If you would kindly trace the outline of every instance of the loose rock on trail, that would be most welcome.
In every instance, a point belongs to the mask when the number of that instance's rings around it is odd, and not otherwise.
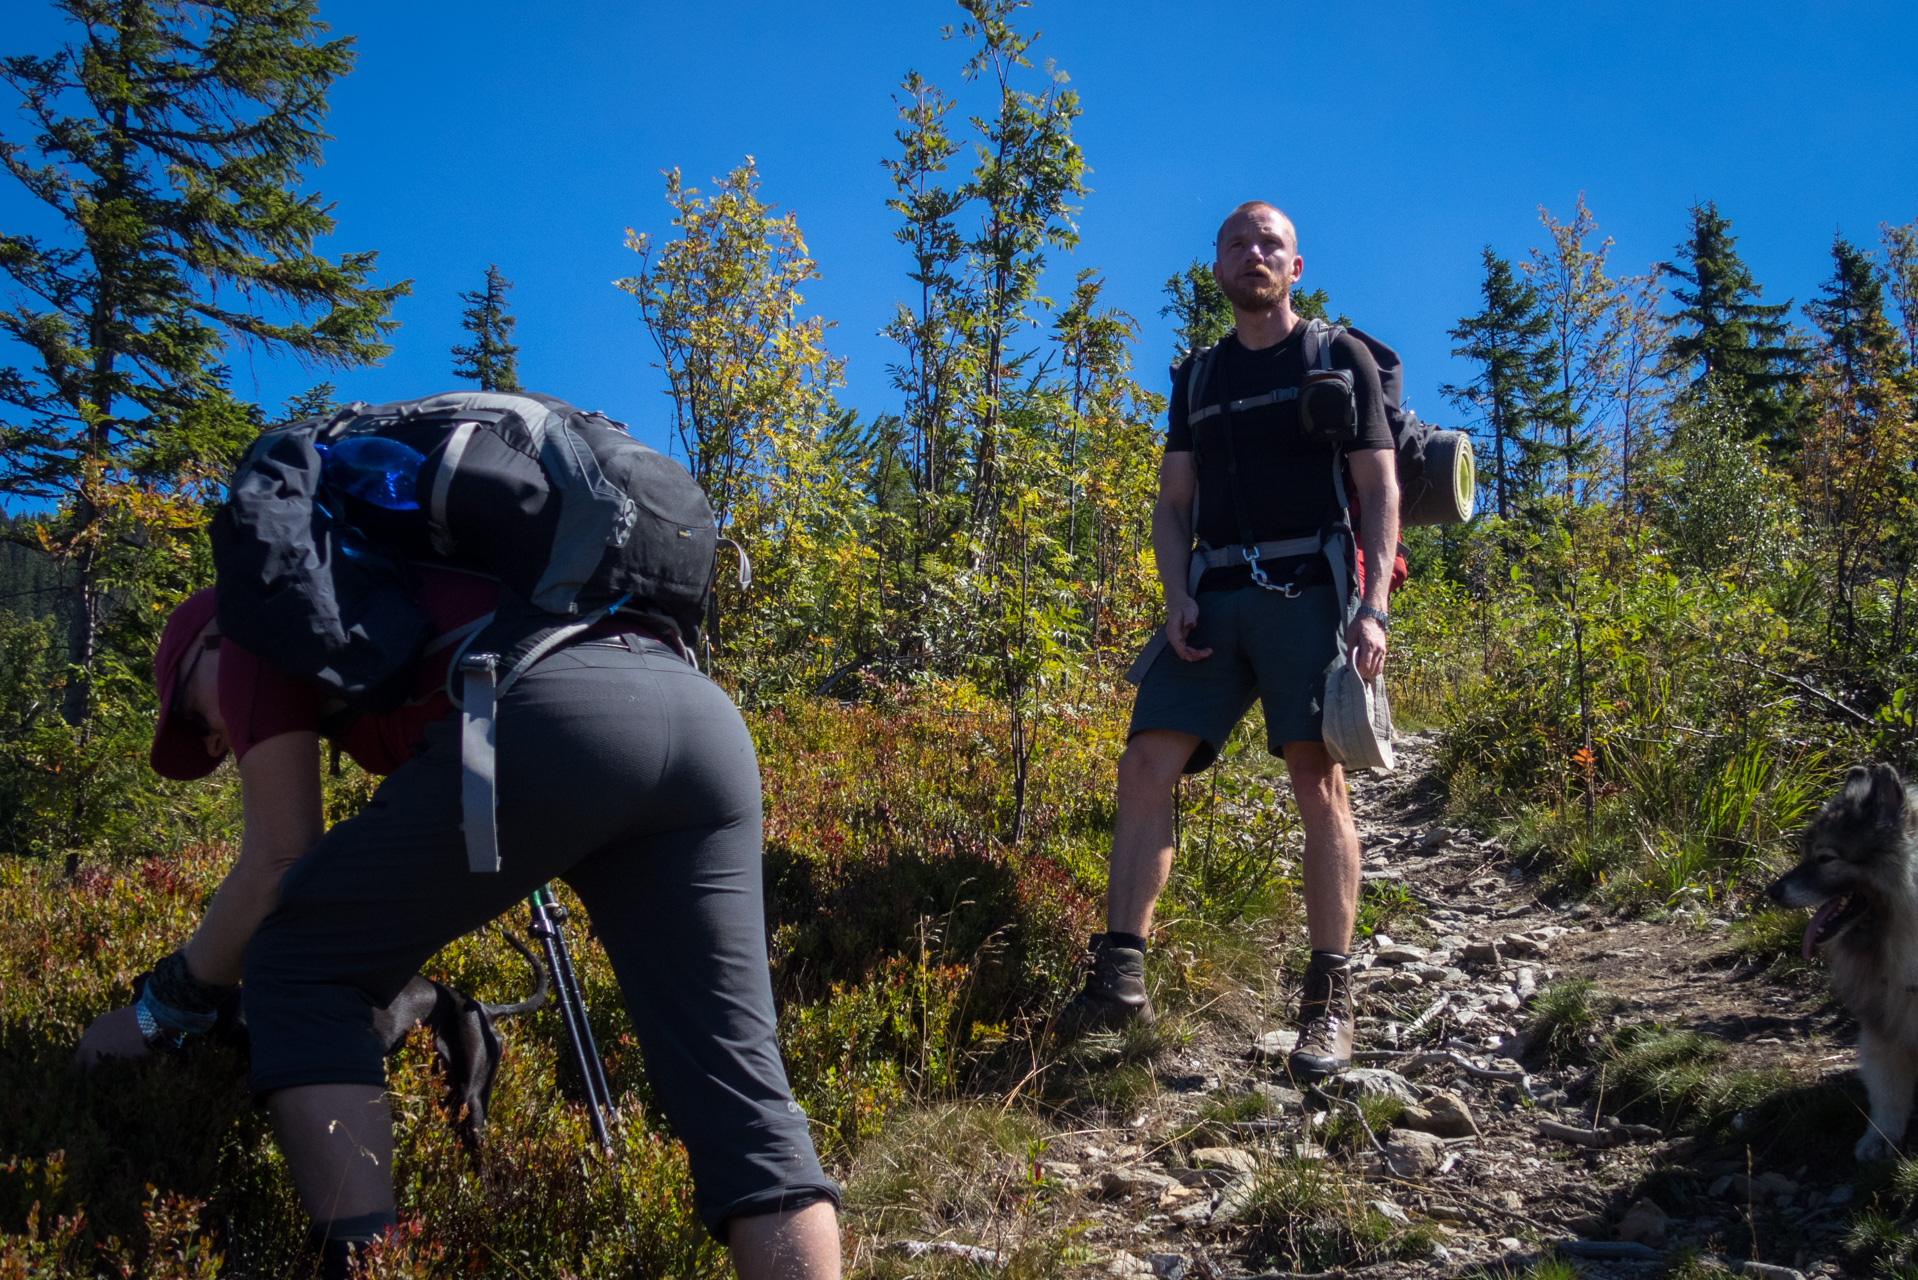
[[[1448,1276],[1475,1268],[1519,1270],[1554,1252],[1595,1280],[1664,1276],[1681,1256],[1694,1255],[1766,1280],[1867,1270],[1839,1247],[1863,1180],[1848,1151],[1863,1119],[1839,1115],[1827,1142],[1780,1141],[1777,1133],[1741,1132],[1742,1113],[1726,1131],[1665,1132],[1655,1108],[1604,1095],[1590,1064],[1559,1064],[1524,1036],[1532,1001],[1555,981],[1591,979],[1602,1031],[1645,1019],[1722,1039],[1725,1068],[1786,1068],[1802,1088],[1838,1085],[1857,1100],[1855,1027],[1818,982],[1792,986],[1724,958],[1728,923],[1697,911],[1655,923],[1610,918],[1592,904],[1545,902],[1499,840],[1443,823],[1430,774],[1434,737],[1402,734],[1398,773],[1353,781],[1366,880],[1401,885],[1418,904],[1397,937],[1373,937],[1355,949],[1359,1014],[1355,1069],[1324,1096],[1301,1093],[1284,1074],[1292,1002],[1266,1005],[1263,1025],[1203,1017],[1186,1043],[1151,1060],[1157,1088],[1114,1128],[1081,1130],[1054,1143],[1045,1156],[1082,1197],[1089,1270],[1163,1277],[1294,1276],[1244,1220],[1263,1167],[1323,1164],[1374,1221],[1426,1234],[1426,1253],[1331,1266],[1315,1275]],[[1359,1093],[1386,1095],[1405,1107],[1391,1127],[1358,1135],[1349,1119]],[[1262,1094],[1261,1119],[1221,1120],[1219,1099]]]

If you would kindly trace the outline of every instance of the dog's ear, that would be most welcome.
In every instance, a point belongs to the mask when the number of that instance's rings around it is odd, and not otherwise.
[[[1853,766],[1848,772],[1845,782],[1838,796],[1834,798],[1834,808],[1841,807],[1860,817],[1866,816],[1869,811],[1873,788],[1873,777],[1871,771],[1862,766]]]
[[[1870,769],[1869,813],[1876,823],[1885,826],[1902,826],[1906,808],[1906,794],[1903,782],[1896,769],[1887,764],[1877,764]]]

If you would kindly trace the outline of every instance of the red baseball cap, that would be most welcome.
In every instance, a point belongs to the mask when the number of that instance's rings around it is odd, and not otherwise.
[[[197,591],[180,603],[166,621],[154,662],[155,687],[161,706],[149,758],[153,769],[164,777],[179,780],[196,780],[212,772],[224,759],[207,753],[204,739],[192,733],[175,713],[173,702],[179,685],[182,666],[197,649],[200,635],[216,615],[216,597],[213,587]]]

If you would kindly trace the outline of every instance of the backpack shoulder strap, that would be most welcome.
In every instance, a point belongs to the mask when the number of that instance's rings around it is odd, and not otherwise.
[[[1188,359],[1189,366],[1186,385],[1186,407],[1189,426],[1201,408],[1201,395],[1216,366],[1221,343],[1215,343],[1192,354]]]
[[[1332,347],[1337,338],[1346,331],[1344,326],[1333,324],[1318,318],[1308,319],[1304,339],[1304,362],[1308,369],[1328,370],[1332,368]]]

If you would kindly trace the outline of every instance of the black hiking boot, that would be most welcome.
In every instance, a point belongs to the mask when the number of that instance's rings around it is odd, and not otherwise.
[[[1346,956],[1328,952],[1313,951],[1306,971],[1300,1014],[1300,1035],[1296,1046],[1287,1059],[1287,1068],[1294,1081],[1301,1086],[1315,1085],[1351,1066],[1353,1031],[1352,973]]]
[[[1061,1039],[1072,1039],[1089,1032],[1122,1029],[1130,1025],[1151,1026],[1155,1018],[1145,984],[1143,951],[1109,944],[1106,934],[1093,934],[1089,941],[1090,969],[1083,989],[1060,1014],[1055,1031]]]

